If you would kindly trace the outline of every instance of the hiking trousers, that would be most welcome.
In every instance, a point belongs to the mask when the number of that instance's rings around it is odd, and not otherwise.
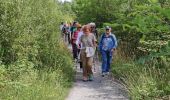
[[[80,53],[80,58],[78,57],[78,59],[80,64],[80,68],[84,68],[82,66],[81,54],[80,50],[81,52],[81,49],[78,49],[78,56],[79,56]]]
[[[109,72],[110,71],[110,67],[112,60],[112,51],[103,51],[105,50],[101,51],[102,57],[102,73]]]
[[[93,57],[86,57],[86,54],[85,49],[82,49],[81,52],[81,56],[83,71],[83,75],[84,77],[88,77],[89,75],[93,74],[92,69],[93,61]]]
[[[78,58],[78,49],[76,44],[74,43],[72,43],[72,46],[73,50],[72,48],[73,52],[73,58],[76,59]]]

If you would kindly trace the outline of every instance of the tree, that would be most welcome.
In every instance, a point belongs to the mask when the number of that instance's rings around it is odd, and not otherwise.
[[[75,12],[77,16],[77,20],[80,21],[80,22],[85,24],[91,22],[95,22],[99,27],[103,27],[102,26],[104,22],[109,22],[115,19],[115,14],[117,10],[115,9],[118,9],[117,6],[120,2],[118,1],[120,0],[113,0],[115,1],[111,0],[75,0],[73,3],[72,7],[74,12]]]

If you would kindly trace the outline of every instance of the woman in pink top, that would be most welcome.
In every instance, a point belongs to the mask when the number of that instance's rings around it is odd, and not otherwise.
[[[77,29],[73,34],[72,37],[72,43],[73,57],[75,59],[77,59],[78,55],[78,49],[76,43],[77,37],[78,39],[78,34],[81,30],[81,25],[79,24],[76,25]]]

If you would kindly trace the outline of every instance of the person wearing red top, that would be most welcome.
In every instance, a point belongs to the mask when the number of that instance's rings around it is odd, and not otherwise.
[[[73,58],[76,59],[78,58],[78,49],[76,43],[77,37],[78,39],[78,34],[81,30],[81,25],[79,24],[76,25],[77,29],[73,34],[72,37],[72,46],[73,54]]]

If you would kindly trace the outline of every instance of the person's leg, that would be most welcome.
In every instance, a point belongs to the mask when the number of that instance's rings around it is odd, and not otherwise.
[[[73,57],[74,59],[74,44],[72,39],[71,41],[72,51]]]
[[[76,59],[77,59],[77,47],[75,43],[71,44],[73,45],[73,58]]]
[[[75,46],[73,42],[72,45],[72,50],[74,60],[75,58],[75,54],[74,56],[75,52]]]
[[[106,51],[102,51],[102,73],[105,73],[106,72],[107,64],[107,56]]]
[[[92,69],[93,61],[93,57],[88,57],[87,60],[87,71],[89,79],[91,82],[93,79],[93,74]]]
[[[68,40],[68,44],[70,44],[70,33],[68,32],[67,36]]]
[[[76,43],[75,44],[75,58],[78,59],[78,49]]]
[[[65,31],[64,38],[66,44],[67,41],[67,33]]]
[[[82,70],[82,61],[78,62],[80,63],[80,67]]]
[[[107,55],[108,59],[107,64],[107,70],[105,71],[109,72],[110,70],[110,68],[112,60],[112,52],[110,51],[108,51]]]
[[[67,31],[67,42],[69,45],[69,33]]]
[[[87,75],[88,77],[87,72],[87,61],[85,52],[81,52],[82,65],[83,69],[83,80],[86,81],[87,79]]]
[[[93,57],[89,57],[88,59],[87,57],[87,62],[88,70],[88,74],[93,74],[92,69],[93,61]]]
[[[81,54],[80,49],[78,49],[78,55],[80,56],[79,61],[80,65],[80,69],[82,69],[82,65]]]
[[[99,61],[98,51],[99,53],[97,46],[96,49],[95,53],[96,57],[96,61]]]

